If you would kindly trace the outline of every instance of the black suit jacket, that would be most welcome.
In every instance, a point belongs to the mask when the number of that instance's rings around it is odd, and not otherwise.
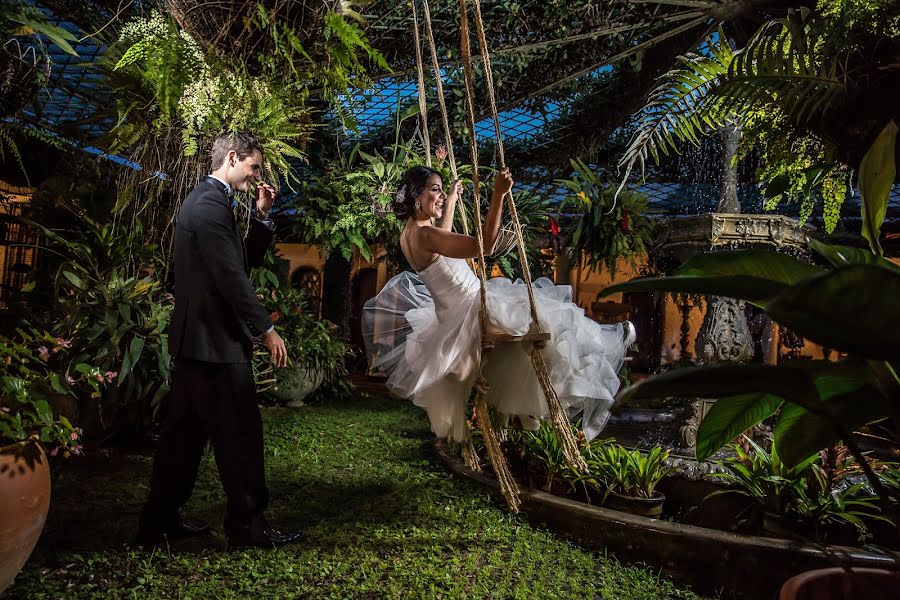
[[[174,279],[175,306],[169,328],[169,346],[171,355],[176,359],[189,359],[214,363],[249,363],[252,356],[252,338],[265,333],[272,325],[269,315],[259,301],[249,279],[250,267],[260,264],[273,235],[271,228],[252,218],[246,246],[239,232],[224,184],[207,176],[186,198],[176,221]]]

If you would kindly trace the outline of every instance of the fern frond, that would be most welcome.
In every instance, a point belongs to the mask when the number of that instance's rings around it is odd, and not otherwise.
[[[720,27],[718,41],[711,38],[707,41],[711,56],[698,55],[693,53],[677,57],[683,67],[669,71],[663,77],[663,82],[651,93],[639,124],[619,164],[626,168],[626,181],[635,164],[639,162],[643,173],[647,158],[652,157],[658,164],[660,152],[668,157],[671,151],[678,152],[678,142],[683,140],[698,145],[699,138],[724,124],[729,115],[712,92],[728,73],[734,53]]]
[[[727,99],[724,106],[736,111],[741,107],[760,108],[767,104],[776,104],[794,123],[801,123],[826,112],[836,97],[847,90],[838,76],[838,62],[835,56],[820,52],[824,44],[825,29],[821,20],[806,8],[780,19],[774,20],[762,26],[744,49],[736,53],[721,86],[715,93]]]
[[[658,163],[660,153],[678,152],[678,142],[699,143],[699,138],[719,128],[731,119],[740,121],[742,114],[773,106],[785,113],[793,122],[799,123],[824,114],[838,96],[847,90],[839,77],[836,57],[823,51],[825,29],[816,15],[807,9],[790,12],[786,18],[773,20],[760,27],[745,48],[733,52],[720,26],[717,40],[707,40],[711,56],[689,54],[678,59],[684,67],[666,73],[663,83],[652,92],[637,129],[618,166],[625,167],[627,180],[635,164],[639,162],[643,171],[648,156]]]

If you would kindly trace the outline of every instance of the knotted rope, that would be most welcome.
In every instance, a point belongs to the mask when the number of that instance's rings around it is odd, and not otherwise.
[[[554,388],[542,353],[543,343],[535,343],[531,353],[531,360],[545,396],[554,428],[560,439],[564,456],[571,467],[576,471],[585,472],[587,468],[564,410]],[[480,8],[480,0],[473,0],[474,20],[482,57],[487,93],[494,125],[496,141],[501,168],[505,168],[505,155],[494,86],[491,63]],[[537,312],[535,295],[520,222],[511,191],[506,197],[515,233],[519,256],[529,300],[529,305],[532,318],[531,328],[538,333],[543,332]],[[461,0],[462,8],[465,13],[465,0]],[[461,15],[461,22],[467,21]]]
[[[420,121],[427,167],[432,167],[432,162],[431,149],[427,116],[426,91],[425,92],[424,72],[420,39],[418,18],[415,1],[412,3],[413,13],[413,20],[414,24],[413,31],[417,69],[417,79],[418,95],[419,117]]]

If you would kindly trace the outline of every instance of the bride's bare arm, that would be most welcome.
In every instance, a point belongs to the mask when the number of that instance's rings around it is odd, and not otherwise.
[[[427,251],[454,258],[473,258],[479,255],[476,237],[459,234],[437,227],[420,227],[417,232],[418,244]],[[485,251],[489,252],[493,247],[499,234],[504,195],[512,188],[513,180],[507,168],[496,174],[491,202],[485,221],[483,230]]]
[[[452,231],[457,201],[460,199],[462,188],[462,183],[458,180],[451,184],[448,196],[443,210],[443,214],[437,225],[441,229],[448,231]]]

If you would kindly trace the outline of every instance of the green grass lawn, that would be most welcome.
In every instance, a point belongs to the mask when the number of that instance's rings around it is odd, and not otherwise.
[[[39,546],[5,598],[153,598],[509,598],[700,598],[649,569],[618,564],[612,557],[585,550],[509,512],[482,488],[448,474],[433,452],[424,413],[408,404],[386,399],[362,398],[350,404],[298,409],[265,409],[268,478],[272,499],[268,515],[274,526],[299,527],[309,535],[306,543],[279,548],[227,552],[221,526],[225,502],[211,455],[205,461],[186,515],[210,521],[217,534],[152,553],[129,548],[151,469],[151,458],[147,455],[100,452],[68,462],[55,475],[50,517]]]

